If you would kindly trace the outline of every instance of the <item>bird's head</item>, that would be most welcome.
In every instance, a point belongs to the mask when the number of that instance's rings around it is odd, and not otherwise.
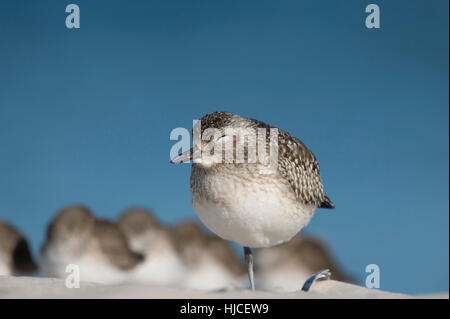
[[[171,162],[176,164],[193,160],[193,162],[205,168],[209,168],[220,164],[239,163],[250,163],[253,159],[256,163],[257,150],[258,144],[257,137],[261,136],[265,144],[269,132],[268,127],[259,122],[249,119],[227,112],[215,112],[204,115],[194,126],[193,131],[194,147],[172,159]],[[266,144],[262,145],[266,150]],[[262,129],[263,133],[259,130]]]

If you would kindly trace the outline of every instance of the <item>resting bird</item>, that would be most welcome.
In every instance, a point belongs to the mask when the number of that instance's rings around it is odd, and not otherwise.
[[[129,279],[130,271],[143,261],[143,256],[132,251],[129,247],[124,235],[115,224],[107,220],[95,218],[87,207],[77,205],[64,208],[58,213],[49,225],[47,231],[47,240],[41,249],[40,262],[40,270],[43,276],[65,278],[69,275],[66,271],[68,265],[74,264],[79,267],[81,281],[108,284],[115,284],[124,282]]]
[[[37,271],[37,267],[33,259],[26,239],[20,232],[11,225],[5,222],[0,221],[0,275],[13,275],[17,276],[32,275]]]
[[[324,192],[317,161],[314,155],[301,141],[282,130],[262,122],[226,112],[213,112],[202,117],[193,128],[194,142],[193,148],[171,159],[171,163],[181,163],[193,160],[190,179],[191,201],[197,216],[209,229],[223,239],[234,241],[243,246],[251,287],[254,291],[252,248],[271,247],[289,240],[308,224],[317,208],[334,208],[334,204]]]
[[[172,235],[175,241],[177,249],[186,266],[186,271],[182,285],[187,288],[207,290],[218,290],[241,287],[246,270],[243,264],[236,255],[230,245],[225,241],[214,235],[205,233],[196,222],[183,222],[172,227]]]
[[[134,282],[170,286],[178,286],[183,279],[186,269],[184,264],[177,251],[176,246],[171,233],[171,229],[158,221],[152,212],[143,208],[135,207],[127,210],[121,215],[118,221],[118,226],[125,235],[132,250],[143,255],[146,259],[131,271],[130,280]]]
[[[311,275],[324,269],[328,269],[332,272],[331,279],[352,283],[353,281],[339,266],[325,243],[319,239],[309,236],[305,237],[300,235],[294,237],[289,241],[274,247],[258,249],[255,253],[255,275],[258,277],[257,288],[264,290],[295,291],[299,289],[299,282],[305,282]]]

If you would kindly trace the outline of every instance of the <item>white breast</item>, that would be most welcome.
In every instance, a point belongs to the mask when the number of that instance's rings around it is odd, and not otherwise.
[[[306,268],[301,265],[295,268],[291,268],[281,267],[279,268],[275,267],[267,271],[261,272],[257,272],[256,275],[258,279],[256,284],[258,289],[270,291],[275,291],[292,292],[297,291],[301,288],[303,284],[313,273],[311,270]]]
[[[193,168],[195,183],[191,186],[193,208],[200,219],[208,228],[222,238],[236,242],[244,246],[256,248],[273,246],[289,240],[303,228],[310,220],[316,207],[309,207],[301,204],[296,198],[288,183],[278,176],[267,175],[259,176],[255,179],[241,171],[236,170],[230,175],[230,171],[201,174],[196,174]]]
[[[1,254],[0,257],[0,276],[5,276],[12,275],[12,272],[9,265],[6,261],[1,258]]]
[[[126,281],[129,276],[129,272],[119,269],[106,260],[104,256],[100,255],[95,251],[91,253],[88,246],[86,249],[86,253],[80,254],[73,254],[67,247],[57,248],[48,248],[48,247],[41,252],[39,264],[41,274],[45,277],[53,277],[65,279],[71,274],[67,267],[69,264],[78,266],[80,282],[91,282],[105,284],[117,284]]]
[[[154,237],[145,235],[143,236],[136,236],[128,241],[132,249],[143,254],[145,256],[145,260],[134,268],[131,272],[130,280],[133,282],[144,283],[157,285],[176,286],[183,278],[186,271],[185,267],[171,243],[165,237],[156,235]]]
[[[242,278],[237,277],[222,265],[212,260],[201,263],[190,269],[186,274],[182,282],[182,286],[190,289],[209,290],[215,290],[234,287],[243,287],[243,278],[246,282],[248,277]]]

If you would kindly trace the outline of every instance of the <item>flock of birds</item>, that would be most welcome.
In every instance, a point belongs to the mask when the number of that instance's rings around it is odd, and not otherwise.
[[[48,225],[45,244],[41,247],[38,262],[34,261],[26,239],[20,232],[8,223],[0,221],[0,275],[27,276],[39,274],[44,277],[68,278],[67,266],[73,264],[79,267],[81,281],[108,284],[129,283],[208,290],[243,288],[247,285],[247,274],[245,265],[228,242],[204,230],[195,221],[185,221],[170,227],[161,223],[151,211],[143,208],[131,208],[124,212],[116,222],[98,218],[86,207],[78,205],[63,208]],[[255,258],[255,275],[258,279],[257,289],[268,290],[295,291],[310,274],[325,268],[331,269],[335,279],[347,281],[350,279],[340,271],[333,261],[324,244],[316,239],[296,236],[290,242],[271,248],[263,248],[256,251]]]
[[[245,286],[247,272],[251,290],[266,289],[297,290],[305,280],[302,290],[307,291],[315,280],[330,276],[330,269],[337,280],[348,280],[334,265],[325,248],[317,240],[301,238],[297,235],[309,222],[318,208],[331,209],[336,207],[324,191],[318,161],[305,144],[285,131],[263,122],[227,112],[215,112],[205,115],[194,125],[193,134],[200,133],[202,138],[190,149],[170,159],[172,164],[192,162],[190,181],[191,199],[194,210],[204,225],[218,237],[205,233],[196,223],[188,222],[168,227],[159,222],[151,212],[141,209],[132,209],[123,213],[116,223],[96,218],[87,207],[74,206],[63,209],[51,222],[47,231],[47,239],[40,252],[39,270],[42,276],[65,278],[67,265],[74,264],[79,267],[81,280],[109,284],[132,282],[213,290]],[[34,268],[25,238],[10,226],[3,223],[0,230],[0,273],[32,272]],[[246,266],[240,260],[225,240],[233,241],[243,246]],[[256,255],[251,251],[257,247]],[[271,160],[265,162],[267,155]]]

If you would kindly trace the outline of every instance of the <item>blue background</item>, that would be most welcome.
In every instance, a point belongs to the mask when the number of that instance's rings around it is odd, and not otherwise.
[[[325,238],[342,265],[364,282],[366,264],[377,263],[381,270],[381,289],[409,293],[449,291],[449,186],[448,1],[374,1],[381,7],[381,29],[368,29],[364,26],[366,1],[90,1],[76,0],[81,10],[81,28],[70,30],[65,27],[65,7],[70,1],[0,1],[0,218],[11,222],[28,236],[35,255],[43,241],[45,226],[60,207],[72,203],[86,203],[100,216],[114,218],[130,204],[152,207],[162,220],[170,224],[196,216],[190,204],[188,165],[169,165],[170,133],[175,126],[191,129],[192,121],[211,111],[224,110],[259,119],[283,128],[306,143],[319,158],[325,189],[338,208],[333,211],[318,211],[305,232]]]

